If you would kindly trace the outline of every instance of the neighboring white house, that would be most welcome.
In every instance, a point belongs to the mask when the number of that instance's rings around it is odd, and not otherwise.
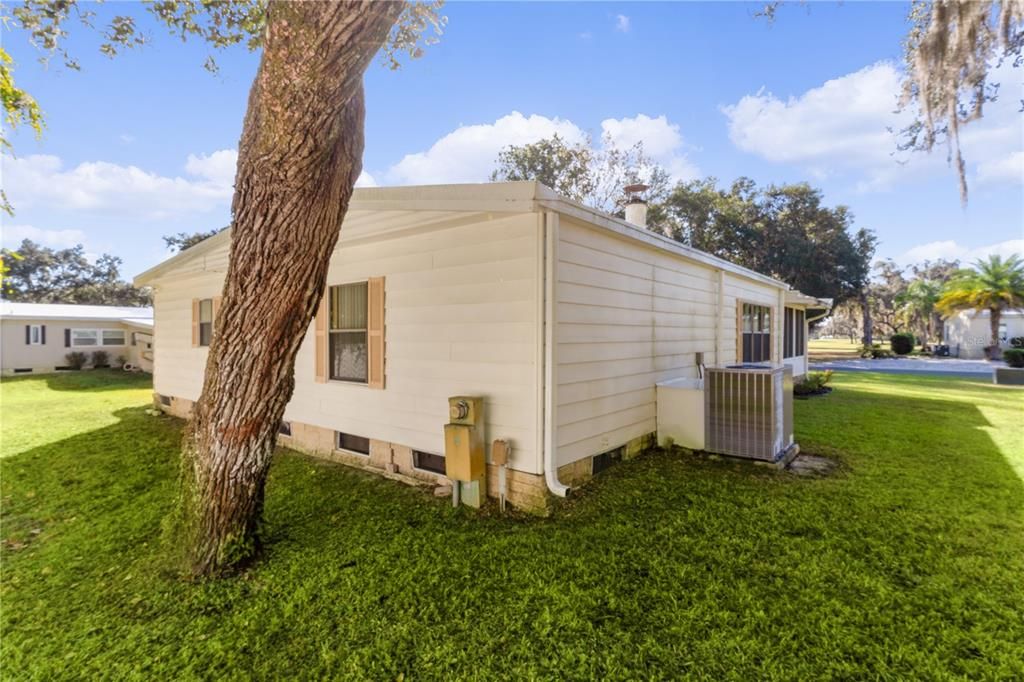
[[[989,310],[982,311],[963,311],[945,320],[943,324],[943,335],[944,343],[950,346],[951,352],[961,358],[981,358],[985,356],[984,349],[991,344],[991,331]],[[1000,345],[1004,349],[1010,347],[1010,339],[1024,336],[1024,310],[1010,310],[1002,312],[999,331]]]
[[[101,350],[107,353],[112,363],[121,355],[130,363],[147,371],[152,371],[153,347],[153,308],[59,304],[20,303],[0,301],[0,351],[3,375],[52,372],[67,368],[68,364],[65,356],[71,351],[84,352],[89,357],[93,351]]]
[[[685,246],[663,236],[563,198],[536,182],[356,189],[328,273],[329,290],[297,356],[294,395],[286,410],[281,442],[317,455],[433,480],[444,474],[444,432],[450,395],[478,395],[486,399],[485,441],[510,440],[509,500],[523,508],[546,504],[548,491],[589,478],[596,455],[636,451],[652,443],[656,429],[656,382],[698,374],[698,358],[708,366],[748,361],[785,362],[805,374],[808,309],[823,315],[829,304],[793,291],[787,284]],[[200,393],[208,346],[216,331],[216,313],[227,265],[231,230],[216,235],[136,277],[135,284],[154,288],[156,325],[155,392],[165,411],[184,416]]]

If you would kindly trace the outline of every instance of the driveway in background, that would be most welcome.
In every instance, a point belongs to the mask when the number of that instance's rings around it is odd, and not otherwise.
[[[956,376],[975,378],[984,377],[992,377],[993,367],[1006,366],[1004,361],[967,360],[950,358],[893,358],[891,359],[850,359],[815,362],[810,363],[811,370],[825,370],[862,371],[902,374],[924,374]]]

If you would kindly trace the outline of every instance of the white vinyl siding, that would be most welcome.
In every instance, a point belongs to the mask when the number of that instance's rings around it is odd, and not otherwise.
[[[713,268],[563,217],[560,222],[557,261],[556,317],[557,359],[557,464],[562,465],[624,445],[631,440],[656,431],[655,383],[671,378],[697,376],[696,352],[703,352],[706,365],[733,363],[736,352],[736,305],[740,299],[770,305],[778,300],[780,289],[726,273],[722,292],[723,312],[719,312],[719,272]],[[716,346],[721,349],[721,357],[716,357]]]
[[[364,384],[338,381],[315,382],[314,332],[312,323],[295,361],[295,391],[285,413],[285,419],[439,454],[444,450],[443,426],[448,420],[448,396],[481,394],[486,400],[486,439],[506,438],[513,442],[512,468],[532,473],[543,472],[537,445],[537,335],[539,271],[537,215],[423,211],[353,211],[347,214],[328,274],[329,285],[386,277],[385,327],[386,390],[375,390]],[[155,391],[192,400],[199,396],[206,353],[191,353],[191,301],[222,290],[228,243],[166,275],[156,288],[155,307],[159,341],[156,345]]]

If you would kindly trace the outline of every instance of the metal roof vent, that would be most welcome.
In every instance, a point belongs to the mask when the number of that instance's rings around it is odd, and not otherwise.
[[[647,201],[643,198],[642,194],[650,188],[644,184],[632,184],[625,187],[626,198],[625,199],[625,221],[642,228],[646,228],[647,216]]]

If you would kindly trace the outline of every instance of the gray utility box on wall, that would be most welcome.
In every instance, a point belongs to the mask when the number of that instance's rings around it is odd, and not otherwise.
[[[792,368],[782,365],[773,366],[748,364],[706,369],[704,388],[705,449],[710,452],[776,463],[787,463],[798,451],[793,434],[793,387]]]

